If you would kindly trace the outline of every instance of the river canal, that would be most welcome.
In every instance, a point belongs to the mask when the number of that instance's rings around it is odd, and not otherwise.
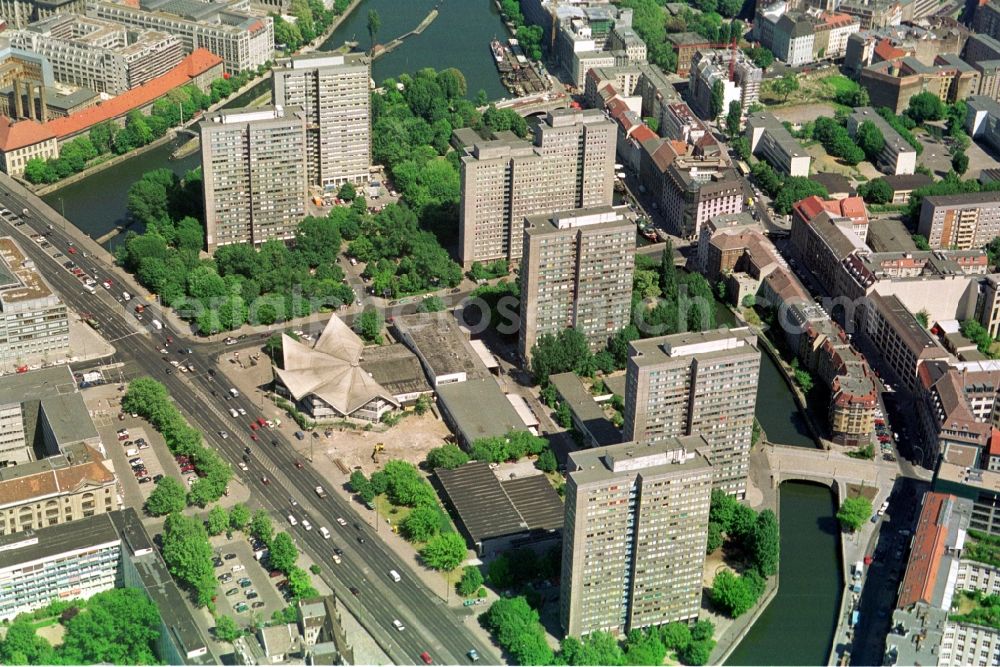
[[[384,79],[430,67],[438,70],[454,67],[460,69],[466,77],[469,97],[473,97],[482,88],[490,100],[510,96],[502,85],[489,46],[492,38],[507,39],[509,35],[492,0],[364,0],[337,28],[319,50],[334,50],[347,41],[358,41],[360,50],[370,48],[367,24],[369,10],[377,11],[381,20],[381,26],[376,39],[379,44],[387,44],[397,37],[416,28],[434,7],[438,5],[439,15],[421,34],[408,37],[401,46],[375,60],[372,77],[379,85]]]
[[[778,593],[727,661],[726,665],[825,665],[833,637],[841,590],[838,557],[838,531],[833,494],[829,487],[805,483],[787,482],[780,486],[780,580]]]

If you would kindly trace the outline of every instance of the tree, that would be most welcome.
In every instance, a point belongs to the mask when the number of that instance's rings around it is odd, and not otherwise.
[[[720,80],[716,80],[711,90],[709,106],[711,119],[717,119],[722,113],[724,109],[724,83]]]
[[[953,154],[951,162],[952,168],[957,174],[962,175],[966,174],[969,164],[969,159],[965,152],[961,151],[958,151]]]
[[[894,192],[892,186],[882,177],[880,177],[861,184],[858,188],[858,194],[869,204],[887,204],[892,202]]]
[[[932,249],[926,237],[922,235],[918,234],[914,234],[910,236],[912,240],[917,249],[923,251],[928,251]]]
[[[216,616],[216,625],[214,629],[214,633],[217,639],[224,642],[233,642],[243,635],[242,631],[231,617],[223,615]]]
[[[687,665],[703,665],[707,664],[710,658],[712,649],[714,648],[715,642],[711,640],[694,642],[690,643],[679,652],[679,656],[682,662]]]
[[[303,598],[316,597],[319,592],[313,587],[308,573],[301,568],[293,566],[288,573],[289,592],[291,593],[293,600],[298,600]]]
[[[484,578],[478,567],[474,566],[467,566],[463,568],[463,573],[461,578],[457,584],[457,590],[462,596],[467,597],[474,595],[484,583]]]
[[[678,622],[671,622],[660,627],[660,637],[665,647],[669,650],[679,650],[688,645],[692,640],[690,627],[687,624]]]
[[[178,513],[172,513],[164,523],[162,555],[172,575],[191,589],[194,594],[196,602],[201,606],[208,604],[216,592],[216,583],[212,561],[213,554],[205,529],[201,522]]]
[[[885,142],[884,137],[881,131],[875,123],[868,121],[864,121],[858,127],[855,134],[855,141],[864,153],[868,161],[874,163],[877,157],[884,147]]]
[[[625,663],[629,665],[662,665],[668,651],[659,637],[659,633],[654,630],[644,631],[636,629],[629,633],[625,648]]]
[[[186,491],[182,484],[171,477],[165,476],[158,481],[145,504],[146,512],[153,516],[162,516],[183,510],[186,504]]]
[[[775,59],[773,53],[765,47],[760,46],[743,49],[747,56],[753,61],[755,65],[763,70],[765,70],[772,65]]]
[[[843,528],[849,532],[855,532],[862,526],[872,513],[872,504],[868,499],[861,496],[856,496],[844,500],[836,516]]]
[[[544,472],[554,472],[558,467],[558,463],[555,455],[551,449],[547,449],[538,456],[535,465],[535,467]]]
[[[704,641],[712,638],[714,634],[714,624],[709,620],[698,620],[691,628],[691,639],[694,641]]]
[[[282,532],[275,535],[269,546],[269,555],[271,566],[276,569],[288,574],[298,558],[298,552],[291,538],[287,532]]]
[[[753,564],[762,576],[767,577],[775,575],[778,569],[780,542],[778,524],[774,511],[767,509],[758,514],[751,538],[751,548]]]
[[[572,413],[567,401],[561,401],[556,412],[556,421],[562,428],[567,429],[572,428]]]
[[[786,74],[778,79],[772,80],[771,89],[774,93],[783,97],[783,101],[787,101],[790,94],[798,90],[800,86],[799,82],[795,74]]]
[[[373,501],[376,495],[371,483],[361,470],[353,470],[349,480],[349,485],[352,492],[357,494],[364,503],[369,504]]]
[[[31,615],[22,614],[17,616],[7,629],[4,639],[0,644],[0,662],[5,665],[40,664],[55,664],[55,654],[50,644],[43,638],[36,636],[35,629]]]
[[[991,266],[996,267],[1000,262],[1000,235],[992,239],[984,248],[987,254]]]
[[[367,18],[367,28],[370,38],[371,46],[370,53],[373,53],[376,42],[376,38],[381,26],[381,20],[378,11],[374,9],[370,9]]]
[[[338,190],[338,197],[342,200],[352,202],[356,196],[356,190],[353,184],[349,182],[345,182]]]
[[[379,345],[381,345],[382,341],[381,331],[384,324],[384,319],[380,312],[373,308],[368,308],[358,317],[355,323],[355,330],[365,341]]]
[[[740,135],[742,116],[742,108],[741,104],[737,99],[730,102],[725,122],[726,126],[726,131],[730,139],[734,139]]]
[[[531,370],[540,384],[546,384],[551,374],[573,371],[578,374],[590,376],[594,373],[593,356],[586,338],[583,333],[574,328],[565,328],[555,335],[545,334],[539,337],[532,349],[531,360]]]
[[[594,631],[579,640],[571,638],[561,644],[561,656],[569,665],[625,665],[625,658],[617,639],[608,632],[600,631]]]
[[[446,309],[444,302],[439,296],[434,295],[423,298],[417,308],[417,312],[440,312]]]
[[[717,605],[728,615],[733,618],[737,618],[750,609],[757,600],[744,578],[727,569],[718,573],[713,581],[711,596],[713,603]]]
[[[98,593],[87,601],[86,608],[65,623],[65,631],[59,652],[62,664],[157,664],[156,644],[160,634],[160,615],[156,605],[138,588],[121,588]]]
[[[420,550],[420,554],[425,563],[433,569],[444,571],[450,571],[457,567],[466,558],[467,550],[464,539],[457,533],[451,532],[437,535],[429,540],[426,546]]]
[[[426,462],[429,468],[434,469],[439,468],[454,469],[466,463],[470,460],[468,455],[460,448],[456,445],[448,442],[447,444],[434,448],[427,453]]]
[[[519,665],[553,665],[554,654],[545,639],[544,631],[539,621],[538,612],[531,608],[524,596],[518,596],[513,598],[502,598],[494,602],[483,616],[481,622],[496,638],[497,642],[508,651]]]
[[[438,534],[441,521],[439,511],[435,505],[423,504],[414,508],[402,523],[403,532],[410,542],[426,542]]]
[[[741,504],[737,504],[734,510],[732,518],[727,533],[730,537],[747,546],[748,542],[752,535],[757,521],[757,513],[751,508],[746,505]]]
[[[722,530],[720,524],[711,521],[708,525],[708,536],[707,540],[706,553],[711,554],[723,545],[723,539]]]
[[[229,511],[230,526],[233,530],[244,531],[251,522],[251,515],[249,510],[244,503],[238,503]]]
[[[230,519],[229,514],[225,508],[219,505],[215,505],[209,512],[205,527],[210,535],[218,535],[226,531],[230,525]]]
[[[261,509],[255,512],[251,521],[250,528],[251,535],[265,544],[269,546],[273,540],[274,530],[270,516],[265,510]]]
[[[739,505],[739,501],[734,497],[718,489],[714,489],[711,494],[710,509],[710,522],[717,524],[722,532],[729,533],[731,529],[736,510]]]
[[[918,125],[920,125],[927,121],[941,120],[944,116],[946,111],[945,105],[941,101],[935,94],[926,91],[916,94],[910,98],[908,108],[904,113]]]

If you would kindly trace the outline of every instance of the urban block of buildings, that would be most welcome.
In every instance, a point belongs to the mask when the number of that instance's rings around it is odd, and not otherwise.
[[[714,474],[707,453],[710,445],[700,436],[662,439],[653,443],[627,443],[570,453],[567,467],[560,606],[561,624],[567,635],[578,636],[604,630],[620,637],[634,629],[696,619],[700,611],[709,507]]]
[[[306,117],[301,107],[272,107],[223,110],[208,116],[199,125],[205,211],[206,242],[210,254],[218,247],[233,244],[251,244],[257,247],[270,240],[293,240],[298,225],[305,216],[308,193],[306,145]]]
[[[703,122],[683,102],[668,105],[661,123],[662,138],[652,138],[641,143],[639,180],[656,203],[673,234],[692,240],[697,239],[702,225],[715,216],[742,212],[745,201],[744,183],[732,166],[726,148],[717,141]]]
[[[900,114],[908,107],[910,99],[917,94],[925,92],[932,93],[944,103],[951,103],[979,93],[980,81],[980,72],[954,54],[942,54],[935,57],[933,63],[929,65],[909,56],[880,62],[861,69],[860,84],[867,90],[872,106],[889,108],[894,114]]]
[[[744,118],[749,112],[749,108],[759,100],[760,88],[763,76],[761,68],[757,67],[742,51],[727,49],[706,49],[698,52],[693,59],[689,76],[688,98],[692,107],[703,119],[714,120],[727,114],[731,101],[739,102]],[[711,105],[712,92],[716,82],[721,82],[723,89],[723,104],[717,118],[712,118]]]
[[[832,13],[813,8],[802,11],[789,11],[788,2],[782,0],[769,5],[758,5],[755,18],[754,33],[763,46],[771,50],[777,59],[793,66],[798,66],[826,59],[833,60],[842,58],[845,54],[849,36],[860,29],[860,20],[847,14]]]
[[[962,53],[967,40],[974,36],[968,28],[952,19],[944,17],[930,17],[920,21],[874,29],[863,29],[848,36],[843,68],[852,75],[858,75],[862,68],[885,61],[889,61],[910,56],[927,65],[932,65],[937,55]]]
[[[144,29],[168,33],[180,39],[187,54],[203,48],[222,58],[227,73],[237,73],[258,68],[271,60],[274,49],[274,31],[272,17],[264,15],[258,16],[248,11],[249,6],[239,0],[143,0],[128,4],[96,0],[86,0],[86,16],[112,21],[132,29]]]
[[[574,328],[583,333],[594,352],[604,349],[611,338],[631,322],[631,293],[634,264],[636,225],[620,211],[606,206],[530,217],[525,220],[521,280],[519,351],[522,358],[528,360],[536,341],[545,334],[556,335],[564,328]]]
[[[739,498],[745,496],[749,454],[760,365],[760,353],[756,345],[756,337],[745,328],[727,330],[676,334],[630,342],[626,381],[623,439],[627,442],[654,443],[681,436],[703,436],[709,445],[706,455],[711,463],[715,487]]]
[[[46,87],[29,83],[24,107],[34,110],[38,103],[41,122],[32,118],[18,120],[0,117],[0,170],[14,177],[23,174],[26,163],[33,158],[45,159],[58,157],[61,145],[88,131],[97,124],[108,120],[122,126],[128,113],[135,110],[148,114],[154,103],[176,89],[193,84],[203,91],[208,90],[212,81],[223,75],[222,59],[204,49],[197,49],[165,74],[109,100],[80,108],[67,115],[47,120],[48,100],[44,97]],[[15,92],[14,103],[22,97]],[[37,88],[39,99],[34,96]]]
[[[611,205],[613,189],[616,128],[599,109],[587,110],[563,110],[550,112],[535,131],[534,141],[530,143],[510,134],[501,138],[480,141],[466,147],[460,165],[461,191],[459,241],[459,255],[464,268],[470,268],[473,262],[487,262],[503,259],[515,264],[521,260],[523,244],[522,224],[525,217],[575,209]]]
[[[19,30],[6,32],[12,47],[37,54],[45,59],[51,65],[53,76],[59,83],[115,96],[147,83],[165,74],[182,61],[185,55],[183,46],[177,37],[162,31],[146,30],[129,30],[125,26],[109,21],[73,14],[59,14]]]
[[[973,503],[968,499],[934,491],[925,495],[912,541],[911,549],[886,644],[884,665],[924,664],[929,665],[991,665],[1000,661],[1000,633],[997,629],[956,619],[954,606],[964,593],[996,594],[1000,587],[1000,568],[970,558],[972,544],[978,540],[968,532],[972,523]]]
[[[795,177],[808,177],[811,157],[800,144],[774,115],[765,111],[749,115],[746,122],[746,137],[749,143],[751,152],[754,156],[765,160],[780,173]]]
[[[607,3],[579,7],[558,17],[554,24],[554,52],[557,59],[569,75],[572,82],[579,89],[584,88],[585,78],[589,69],[646,63],[647,53],[646,44],[632,28],[632,10],[619,8]]]
[[[354,649],[348,644],[335,596],[299,599],[295,604],[296,619],[293,623],[271,624],[258,627],[255,632],[239,638],[233,644],[237,664],[252,665],[297,664],[325,665],[354,663]]]
[[[983,247],[1000,233],[1000,196],[993,192],[981,192],[950,195],[938,195],[925,197],[922,201],[917,232],[925,237],[932,248],[952,248],[962,250],[969,250]]]
[[[117,588],[127,587],[140,589],[157,607],[161,622],[155,648],[156,656],[166,664],[212,665],[218,663],[181,593],[135,510],[130,508],[87,517],[62,525],[50,525],[0,537],[0,550],[4,555],[0,570],[0,618],[6,621],[23,612],[29,612],[47,605],[54,599],[87,599],[98,593]]]
[[[273,101],[276,106],[301,108],[306,121],[306,158],[309,184],[329,188],[337,187],[348,182],[359,184],[368,183],[371,155],[370,60],[361,54],[337,55],[320,54],[279,60],[272,73]]]

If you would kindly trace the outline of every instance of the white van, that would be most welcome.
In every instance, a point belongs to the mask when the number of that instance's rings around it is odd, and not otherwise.
[[[126,302],[131,301],[132,297],[127,291],[123,291],[122,294],[122,299]]]
[[[138,450],[135,448],[131,448],[127,450],[126,451],[126,455],[130,457],[134,457],[138,454]]]
[[[405,626],[402,624],[400,620],[396,619],[393,620],[393,625],[398,631],[402,631],[405,630]]]
[[[151,322],[155,329],[159,330],[163,328],[162,324],[159,320],[155,319],[154,318]]]
[[[240,395],[239,391],[235,388],[230,388],[229,393],[234,397],[239,397]]]
[[[94,286],[85,284],[84,283],[83,287],[86,291],[92,294],[96,294],[96,290]]]
[[[330,531],[325,527],[320,527],[319,530],[320,534],[322,535],[324,539],[329,539],[330,537]]]
[[[397,571],[393,569],[388,572],[394,581],[394,582],[398,583],[401,581],[401,577]]]
[[[230,408],[229,410],[232,417],[236,418],[240,416],[237,410],[233,408]]]
[[[298,521],[296,519],[293,515],[288,515],[287,519],[288,519],[289,524],[292,526],[296,526],[298,525]]]

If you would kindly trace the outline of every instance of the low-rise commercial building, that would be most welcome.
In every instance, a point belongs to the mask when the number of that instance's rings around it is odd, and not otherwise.
[[[947,17],[929,17],[918,22],[888,26],[876,29],[863,29],[848,36],[844,65],[845,71],[856,76],[862,68],[879,62],[893,60],[911,55],[929,66],[938,55],[949,53],[954,54],[962,53],[966,41],[973,33],[966,27]]]
[[[472,346],[467,332],[463,330],[453,312],[434,312],[394,316],[391,326],[394,335],[416,354],[433,388],[437,389],[444,385],[464,382],[468,380],[486,377],[488,372]]]
[[[884,146],[877,157],[875,166],[885,173],[893,175],[914,174],[916,167],[916,150],[871,107],[858,108],[848,117],[847,128],[852,137],[856,135],[857,129],[862,123],[867,122],[873,123],[882,133],[884,140]]]
[[[749,115],[746,122],[746,137],[750,145],[751,154],[765,160],[781,173],[795,177],[808,177],[811,157],[779,120],[770,113],[762,112]]]
[[[436,390],[439,408],[443,419],[455,435],[460,445],[467,448],[478,439],[504,436],[512,431],[527,430],[527,426],[493,377],[479,377],[460,383],[453,383],[439,386]]]
[[[881,178],[892,188],[893,196],[891,202],[893,204],[907,204],[910,200],[912,194],[914,190],[931,185],[934,181],[929,175],[916,173],[907,175],[887,175]]]
[[[531,548],[542,553],[556,545],[561,538],[564,518],[563,502],[544,475],[532,475],[500,480],[486,461],[473,461],[453,469],[437,468],[434,473],[443,491],[443,499],[454,511],[463,532],[480,557],[490,557],[519,548]]]

